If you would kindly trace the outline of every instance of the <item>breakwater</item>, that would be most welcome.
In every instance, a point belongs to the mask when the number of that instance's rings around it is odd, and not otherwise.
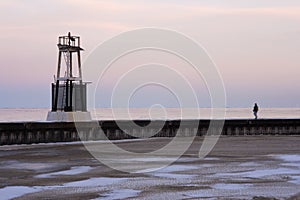
[[[80,122],[38,122],[0,123],[0,145],[21,144],[60,142],[99,140],[109,139],[112,140],[137,138],[158,137],[191,136],[195,135],[200,136],[217,133],[219,129],[223,135],[233,136],[248,135],[300,135],[300,119],[269,119],[251,120],[241,119],[237,120],[231,119],[225,121],[221,131],[219,126],[211,126],[209,133],[208,130],[210,123],[218,125],[223,122],[219,120],[176,120],[162,121],[158,120],[154,121],[146,120],[126,121],[127,120],[117,121],[108,120],[104,121]]]

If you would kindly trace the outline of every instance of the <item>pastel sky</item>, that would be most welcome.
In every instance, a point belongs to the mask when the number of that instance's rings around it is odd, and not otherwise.
[[[145,27],[153,27],[171,29],[182,33],[192,38],[204,47],[217,66],[223,79],[226,91],[228,107],[251,107],[254,102],[258,102],[262,107],[300,107],[300,0],[187,0],[183,1],[175,0],[168,0],[162,1],[128,0],[124,1],[118,0],[102,1],[96,0],[3,0],[0,3],[0,40],[1,44],[0,53],[1,68],[0,79],[0,108],[38,107],[50,107],[50,87],[57,64],[57,37],[70,31],[82,37],[82,45],[85,50],[82,56],[84,60],[98,44],[122,32]],[[146,106],[155,101],[136,93],[136,102],[132,106]],[[161,91],[156,94],[151,88],[147,91],[156,95],[163,101],[166,106],[174,107],[170,96],[160,95]],[[103,96],[100,106],[109,106],[108,97]],[[210,105],[205,99],[200,105],[205,107]],[[107,91],[107,96],[111,92]]]

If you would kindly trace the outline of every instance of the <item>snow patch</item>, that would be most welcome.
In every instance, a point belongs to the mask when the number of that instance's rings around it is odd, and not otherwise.
[[[204,159],[205,161],[209,161],[220,160],[219,158],[213,157],[205,157]]]
[[[246,189],[251,186],[253,185],[251,184],[232,184],[218,183],[220,184],[216,184],[212,186],[215,189],[233,190],[237,190]]]
[[[197,169],[200,167],[189,165],[171,165],[169,166],[168,166],[157,171],[157,172],[161,173],[164,172],[168,173],[172,172],[185,171],[190,170]]]
[[[53,173],[41,174],[34,177],[39,178],[51,178],[52,176],[63,175],[75,175],[88,172],[89,171],[93,168],[89,166],[75,166],[77,167],[73,167],[69,170],[54,172]]]
[[[167,173],[156,173],[152,175],[154,176],[163,178],[174,179],[191,179],[195,177],[196,177],[196,175],[188,174],[183,174]]]
[[[188,165],[169,165],[169,166],[162,168],[151,168],[143,170],[137,171],[137,173],[147,173],[151,174],[160,173],[167,173],[183,171],[191,170],[200,168],[200,167]],[[203,167],[207,165],[202,165]],[[151,172],[153,173],[148,173]]]
[[[276,169],[272,169],[258,170],[243,172],[224,173],[215,174],[217,175],[215,176],[237,176],[242,177],[257,178],[261,178],[266,176],[270,176],[286,174],[300,174],[300,172],[299,170],[295,170],[287,168],[278,168]]]
[[[261,164],[254,162],[246,162],[242,163],[238,166],[245,167],[256,167],[261,166]]]
[[[293,155],[270,155],[278,159],[280,159],[286,162],[300,162],[300,155],[296,155],[297,154]]]
[[[163,162],[176,160],[176,158],[164,157],[133,157],[135,158],[122,159],[125,161],[129,161],[129,162],[133,161],[140,162]]]
[[[280,165],[285,166],[292,167],[296,167],[300,169],[300,162],[296,163],[283,163]]]
[[[22,196],[26,194],[42,191],[40,187],[36,187],[18,186],[9,186],[0,189],[0,195],[2,200],[7,200]]]
[[[171,165],[164,168],[159,169],[155,172],[147,173],[153,176],[165,178],[176,179],[190,179],[196,177],[196,175],[191,174],[173,173],[175,172],[179,172],[191,170],[200,168],[196,166],[186,165]],[[142,170],[138,172],[140,173],[144,173],[148,171],[145,170]],[[154,170],[156,169],[152,169],[152,171]],[[148,168],[147,170],[149,170]]]
[[[26,194],[38,192],[45,190],[58,189],[58,188],[71,187],[92,187],[105,186],[118,183],[121,181],[127,180],[127,178],[107,178],[101,177],[103,178],[92,178],[85,180],[66,183],[64,185],[48,186],[35,186],[31,187],[25,186],[8,186],[0,189],[0,194],[1,200],[9,200],[13,198],[20,197]]]
[[[108,193],[102,194],[100,195],[102,196],[93,200],[103,200],[120,199],[124,199],[128,198],[137,197],[140,192],[141,192],[140,190],[126,189],[120,189],[116,190],[113,190]]]
[[[293,175],[292,180],[291,180],[287,182],[293,183],[299,185],[300,185],[300,176],[294,176]]]
[[[67,183],[62,186],[66,187],[91,187],[104,186],[119,183],[119,182],[127,180],[127,178],[112,178],[103,177],[99,178],[91,178],[86,180],[71,182]]]

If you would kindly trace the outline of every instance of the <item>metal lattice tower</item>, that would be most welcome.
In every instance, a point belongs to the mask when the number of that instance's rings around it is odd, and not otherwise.
[[[80,111],[84,112],[87,110],[86,101],[86,89],[87,83],[84,83],[82,79],[81,61],[81,57],[80,52],[84,50],[80,46],[80,36],[71,36],[70,31],[67,36],[61,36],[59,37],[57,46],[59,51],[58,58],[57,74],[54,78],[54,83],[52,83],[52,112],[60,111],[69,112]],[[77,57],[77,61],[73,62],[75,60],[73,59],[74,53]],[[62,70],[65,69],[65,72]]]

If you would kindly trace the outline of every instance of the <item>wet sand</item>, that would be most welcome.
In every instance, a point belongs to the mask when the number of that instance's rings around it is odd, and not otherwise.
[[[300,136],[252,136],[228,137],[222,136],[211,153],[204,159],[198,157],[198,152],[204,137],[198,137],[187,151],[173,164],[162,169],[150,172],[128,173],[109,168],[93,157],[81,143],[70,143],[0,146],[0,199],[46,199],[160,199],[261,199],[265,197],[269,199],[297,199],[297,195],[300,191]],[[137,152],[148,152],[162,147],[170,142],[173,138],[152,138],[143,140],[132,140],[115,142],[121,148]],[[124,163],[124,167],[132,163],[146,162],[153,163],[168,160],[168,155],[147,159],[136,157],[129,160],[120,156],[120,163]],[[106,144],[94,142],[92,145]]]

